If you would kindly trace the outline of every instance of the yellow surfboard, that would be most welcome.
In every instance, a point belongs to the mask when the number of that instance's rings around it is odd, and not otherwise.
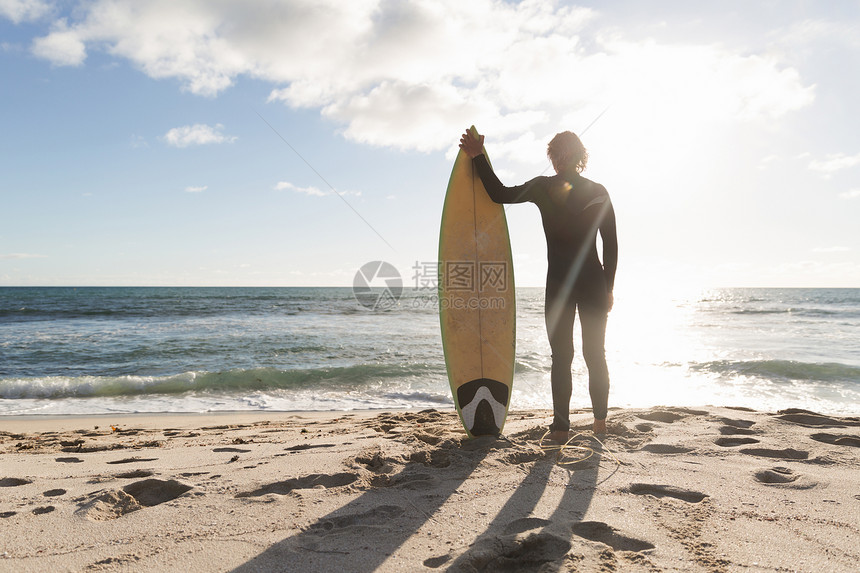
[[[508,229],[503,205],[494,203],[488,195],[467,154],[460,150],[454,164],[447,190],[442,216],[439,245],[439,297],[442,340],[449,380],[456,408],[469,437],[501,434],[510,402],[513,379],[515,354],[515,319],[516,309],[513,268]],[[479,134],[472,125],[470,131],[476,138]]]

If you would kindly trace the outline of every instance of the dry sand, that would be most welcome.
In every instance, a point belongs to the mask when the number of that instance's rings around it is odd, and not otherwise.
[[[246,414],[36,419],[0,418],[0,571],[222,571],[359,572],[382,571],[858,571],[860,549],[860,418],[831,418],[799,410],[765,413],[738,408],[611,410],[610,433],[599,442],[589,433],[589,414],[579,411],[572,419],[584,433],[563,450],[541,449],[539,442],[549,421],[549,411],[512,412],[501,439],[466,440],[453,411],[336,414]]]

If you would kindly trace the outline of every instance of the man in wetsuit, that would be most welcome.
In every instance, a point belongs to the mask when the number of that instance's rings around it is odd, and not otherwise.
[[[565,442],[569,434],[569,407],[572,391],[571,368],[573,356],[573,323],[578,308],[582,332],[583,354],[589,373],[589,390],[593,408],[595,433],[605,433],[609,386],[609,378],[604,346],[607,316],[613,305],[613,291],[617,262],[617,242],[615,214],[607,191],[603,186],[581,176],[587,162],[588,155],[579,138],[570,131],[557,134],[549,143],[547,154],[556,172],[555,176],[540,176],[518,186],[506,187],[498,179],[483,152],[483,136],[476,140],[468,131],[461,137],[460,146],[473,160],[473,165],[492,200],[497,203],[534,202],[540,210],[547,243],[548,268],[546,281],[545,320],[552,353],[551,379],[554,417],[550,430],[550,440]],[[599,231],[603,245],[603,264],[598,256],[596,238]]]

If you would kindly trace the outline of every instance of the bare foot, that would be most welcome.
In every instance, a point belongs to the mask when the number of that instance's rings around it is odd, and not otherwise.
[[[605,434],[607,431],[605,418],[604,420],[599,420],[595,419],[593,426],[593,432],[596,434]]]
[[[550,432],[549,436],[549,440],[556,443],[563,444],[567,442],[569,438],[569,431],[565,430],[558,430]]]

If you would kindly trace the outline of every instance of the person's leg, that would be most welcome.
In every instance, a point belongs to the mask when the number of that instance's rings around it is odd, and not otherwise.
[[[545,315],[547,331],[552,353],[551,383],[553,402],[554,418],[551,428],[552,432],[562,432],[566,434],[570,427],[569,412],[572,389],[571,367],[574,353],[573,340],[573,326],[575,315],[575,304],[570,304],[566,297],[559,295],[557,290],[548,285],[546,293],[546,304]]]
[[[603,305],[579,304],[579,311],[583,343],[583,356],[587,366],[589,375],[589,389],[595,421],[595,432],[601,433],[605,432],[605,420],[607,415],[609,386],[609,375],[605,355],[605,334],[607,318],[607,311]]]

